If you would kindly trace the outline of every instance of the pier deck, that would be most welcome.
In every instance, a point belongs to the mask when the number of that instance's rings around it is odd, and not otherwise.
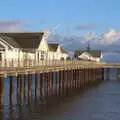
[[[109,64],[101,62],[100,63],[87,61],[66,61],[62,62],[58,64],[52,63],[54,64],[49,64],[39,65],[23,67],[1,67],[0,70],[0,75],[5,76],[11,76],[9,75],[15,76],[19,74],[32,74],[37,73],[52,72],[64,70],[70,70],[74,69],[89,68],[87,69],[94,68],[120,68],[120,65],[116,64]]]

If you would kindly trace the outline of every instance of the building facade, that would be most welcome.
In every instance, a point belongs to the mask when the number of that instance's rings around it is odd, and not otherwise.
[[[60,60],[62,56],[64,59],[66,59],[68,55],[66,51],[57,44],[57,48],[53,50],[52,49],[54,48],[51,48],[51,43],[49,46],[48,42],[49,32],[45,31],[46,32],[35,32],[13,33],[0,33],[0,63],[3,63],[0,65],[6,65],[16,63],[16,65],[25,63],[28,64],[38,64],[42,61],[51,60]]]
[[[88,51],[82,50],[78,50],[80,51],[75,51],[74,55],[75,59],[83,60],[90,61],[100,62],[100,60],[101,60],[103,56],[101,51],[99,50],[92,50]]]

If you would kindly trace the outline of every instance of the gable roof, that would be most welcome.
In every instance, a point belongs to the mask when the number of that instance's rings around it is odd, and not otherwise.
[[[58,43],[50,43],[48,44],[49,50],[49,51],[56,52],[59,45]]]
[[[92,50],[88,51],[84,50],[78,50],[80,51],[75,51],[75,55],[79,56],[80,55],[85,52],[86,52],[92,56],[95,57],[101,57],[101,53],[103,53],[99,50]]]
[[[101,57],[101,51],[91,51],[87,53],[91,54],[93,57]]]
[[[59,45],[58,43],[49,43],[48,46],[50,51],[55,52],[56,52]],[[64,48],[60,47],[61,52],[63,53],[67,53],[67,52]]]
[[[66,53],[68,53],[64,48],[60,47],[61,48],[61,52],[64,53],[68,54]]]
[[[24,33],[19,32],[21,33],[0,33],[0,36],[4,36],[4,40],[7,42],[8,42],[15,47],[18,48],[20,47],[24,49],[33,49],[31,48],[37,49],[38,48],[41,41],[44,33],[42,32],[22,32]]]
[[[16,48],[19,48],[22,47],[13,39],[10,37],[4,35],[4,36],[0,36],[1,39],[5,40],[1,42],[5,43],[5,44],[7,43]],[[4,42],[4,41],[6,41]],[[6,42],[6,43],[5,43]]]

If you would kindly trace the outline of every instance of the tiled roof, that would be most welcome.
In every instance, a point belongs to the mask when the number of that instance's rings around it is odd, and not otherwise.
[[[49,43],[48,46],[50,51],[54,52],[58,50],[57,49],[59,45],[58,43]],[[67,52],[64,48],[60,47],[61,52],[63,53],[67,53]]]
[[[61,47],[61,52],[64,53],[68,53],[65,49]]]
[[[82,50],[78,50],[80,51],[75,51],[75,55],[79,56],[80,55],[85,52],[88,52],[90,54],[94,57],[101,57],[101,53],[103,53],[99,50],[92,50],[88,51]]]
[[[6,42],[12,46],[16,48],[20,48],[21,47],[15,40],[10,37],[6,36],[0,36],[0,38],[1,38]]]
[[[9,41],[11,45],[15,45],[13,46],[17,48],[20,47],[24,49],[33,49],[31,48],[35,49],[36,47],[36,50],[39,46],[39,45],[44,33],[42,32],[26,32],[22,33],[0,33],[0,36],[5,36],[9,37],[9,40],[11,41]],[[6,40],[8,43],[8,38]],[[12,42],[14,43],[11,43]]]
[[[56,43],[50,43],[48,44],[49,50],[50,51],[54,52],[58,50],[57,49],[59,45],[58,43],[54,44]]]

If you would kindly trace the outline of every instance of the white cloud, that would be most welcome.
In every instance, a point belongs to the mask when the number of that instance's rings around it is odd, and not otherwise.
[[[20,27],[24,24],[23,23],[22,21],[14,20],[12,21],[0,21],[0,32],[15,32],[20,31]]]
[[[66,36],[57,36],[55,39],[55,41],[59,41],[57,42],[59,43],[64,47],[71,51],[73,51],[77,49],[86,48],[88,43],[89,42],[91,46],[92,49],[99,49],[103,51],[104,52],[113,52],[113,54],[116,53],[120,53],[120,49],[119,51],[120,45],[120,32],[117,32],[117,31],[113,29],[109,29],[108,31],[104,33],[99,36],[96,33],[92,32],[86,34],[82,36],[78,35],[80,36],[76,35]]]
[[[113,29],[111,29],[107,32],[103,33],[98,41],[100,41],[97,43],[102,44],[108,45],[112,44],[120,39],[120,33]]]

